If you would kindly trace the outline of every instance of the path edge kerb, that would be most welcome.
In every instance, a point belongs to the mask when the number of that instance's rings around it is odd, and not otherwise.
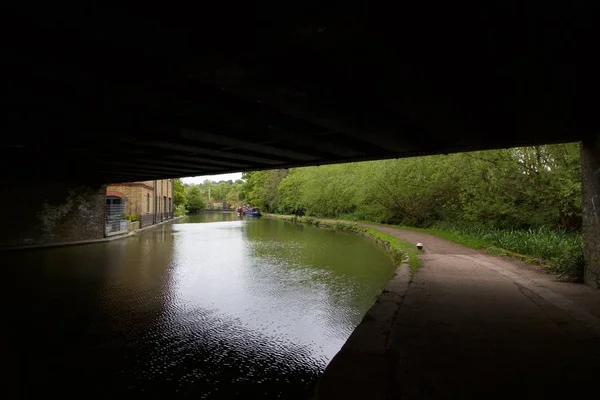
[[[339,351],[327,366],[317,385],[315,395],[317,399],[358,398],[386,398],[393,389],[390,385],[394,382],[394,374],[398,361],[397,357],[390,348],[391,333],[397,316],[413,280],[414,275],[408,262],[408,256],[404,253],[402,261],[398,262],[394,274]],[[315,218],[320,223],[311,225],[327,229],[334,228],[337,223],[364,229],[369,228],[385,233],[374,226],[367,226],[347,221],[328,220]],[[307,223],[308,221],[287,216],[264,214],[266,218],[282,220],[288,222]],[[390,248],[382,241],[369,235],[360,234],[367,239],[372,240],[382,247],[394,258]]]
[[[390,349],[390,339],[392,328],[412,281],[410,265],[403,263],[396,268],[394,276],[390,280],[339,351],[326,368],[317,385],[316,392],[316,399],[339,398],[341,391],[350,395],[367,391],[373,394],[385,395],[391,390],[390,384],[394,380],[389,378],[393,372],[397,363]]]

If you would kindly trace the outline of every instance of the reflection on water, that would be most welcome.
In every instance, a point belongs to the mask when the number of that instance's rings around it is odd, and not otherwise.
[[[190,216],[181,221],[177,221],[180,223],[188,223],[211,222],[217,222],[234,221],[244,217],[238,217],[237,213],[228,211],[207,211],[201,213]]]
[[[45,396],[74,394],[80,397],[109,397],[125,393],[146,393],[158,396],[194,395],[199,398],[257,397],[262,398],[307,398],[327,363],[339,349],[394,271],[386,253],[358,236],[276,221],[239,219],[234,213],[209,213],[187,218],[128,239],[101,244],[6,254],[6,289],[11,306],[6,308],[5,325],[9,327],[9,378],[11,395]]]

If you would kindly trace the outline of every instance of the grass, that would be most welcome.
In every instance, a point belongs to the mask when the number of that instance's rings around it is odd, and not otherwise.
[[[392,254],[394,261],[397,265],[402,263],[407,256],[411,272],[411,278],[415,274],[419,266],[419,262],[418,255],[421,251],[416,248],[413,244],[399,239],[395,237],[371,228],[364,228],[367,235],[380,241],[387,244],[389,250]]]
[[[425,232],[471,248],[480,249],[486,249],[493,254],[512,256],[526,262],[540,265],[562,277],[579,280],[582,278],[584,262],[583,253],[583,239],[580,233],[544,228],[522,230],[510,229],[501,229],[479,225],[457,224],[456,225],[439,223],[431,228],[424,229],[402,226],[403,229]]]
[[[490,254],[501,255],[516,258],[527,263],[539,265],[561,277],[576,280],[582,280],[584,264],[583,247],[583,239],[580,233],[547,228],[530,229],[524,230],[495,228],[487,226],[461,223],[457,224],[444,223],[440,222],[429,228],[418,228],[406,226],[399,226],[399,228],[431,234],[461,245],[475,249],[487,249]],[[373,229],[366,229],[364,234],[382,242],[391,253],[397,251],[409,257],[409,263],[414,274],[418,266],[417,249],[411,244]],[[302,222],[317,226],[323,225],[337,229],[341,229],[345,226],[355,226],[350,222],[330,222],[311,217],[304,217]],[[384,224],[372,223],[376,225],[389,226]],[[291,219],[290,216],[282,219]]]
[[[403,229],[426,233],[434,235],[455,243],[460,244],[473,249],[483,249],[489,247],[491,244],[481,237],[464,232],[459,230],[449,229],[429,228],[429,229],[404,226],[397,226]]]

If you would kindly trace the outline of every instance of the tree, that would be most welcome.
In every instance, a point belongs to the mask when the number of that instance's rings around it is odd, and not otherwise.
[[[185,188],[181,180],[182,179],[175,179],[174,181],[173,192],[173,200],[175,207],[177,207],[181,205],[185,206],[186,202],[186,197]]]
[[[309,214],[324,217],[342,217],[425,226],[441,221],[491,225],[498,227],[522,228],[548,226],[577,229],[581,227],[581,185],[578,143],[526,147],[445,155],[342,164],[244,173],[243,177],[246,181],[239,192],[239,198],[270,211],[288,213],[300,206],[305,208]]]
[[[186,205],[187,201],[186,196],[186,187],[180,179],[175,179],[173,187],[173,196],[174,212],[176,216],[183,216],[186,212]]]
[[[226,196],[226,203],[233,207],[234,206],[239,205],[240,201],[240,186],[242,185],[233,185],[229,190]]]
[[[247,203],[263,208],[268,211],[272,211],[276,209],[277,203],[277,190],[280,183],[284,179],[288,172],[287,170],[269,170],[242,174],[246,181],[246,182],[243,192],[243,197]]]
[[[230,183],[226,181],[220,181],[215,185],[213,184],[211,192],[211,199],[216,200],[221,202],[225,200],[233,184],[233,182]]]
[[[186,191],[187,205],[187,210],[191,213],[196,213],[206,208],[206,204],[202,192],[198,186],[189,186]]]

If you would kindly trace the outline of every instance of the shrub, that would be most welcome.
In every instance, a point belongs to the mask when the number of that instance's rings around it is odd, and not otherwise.
[[[174,215],[177,216],[182,216],[186,214],[186,208],[184,204],[180,204],[175,208],[174,213]]]
[[[135,222],[140,220],[140,216],[137,214],[130,214],[126,216],[126,219],[131,222]]]

